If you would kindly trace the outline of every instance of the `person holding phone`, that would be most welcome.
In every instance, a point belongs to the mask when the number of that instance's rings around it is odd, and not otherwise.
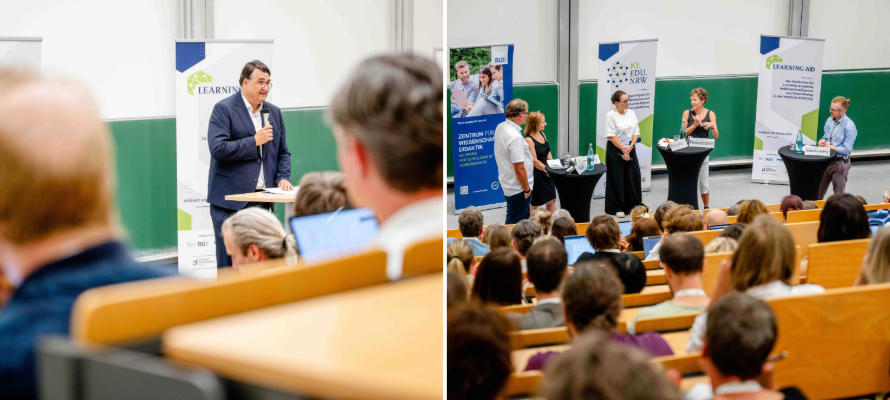
[[[607,176],[606,180],[605,213],[622,218],[636,206],[642,204],[641,183],[641,177],[639,163],[634,146],[640,135],[638,120],[633,110],[629,109],[629,97],[625,92],[618,90],[612,95],[611,100],[616,107],[606,114],[605,125]]]
[[[686,124],[686,136],[705,139],[709,138],[709,131],[716,140],[719,136],[716,121],[716,114],[711,110],[704,108],[708,98],[707,91],[703,88],[699,87],[692,90],[690,94],[691,109],[684,111],[683,120]],[[709,171],[709,155],[702,164],[699,174],[699,187],[704,209],[709,209],[709,193],[708,179]]]

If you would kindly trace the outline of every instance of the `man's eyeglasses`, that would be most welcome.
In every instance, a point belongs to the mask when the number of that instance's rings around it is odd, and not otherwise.
[[[625,104],[629,104],[629,100],[624,100],[626,101],[618,101],[621,103]]]
[[[267,82],[261,81],[259,82],[253,82],[257,85],[262,88],[264,87],[267,88],[271,89],[272,88],[272,84],[271,81]]]
[[[520,114],[524,115],[528,115],[533,112],[522,112]],[[540,113],[540,111],[535,111],[535,113]]]
[[[838,109],[830,108],[830,111],[833,112],[841,112],[844,110]]]

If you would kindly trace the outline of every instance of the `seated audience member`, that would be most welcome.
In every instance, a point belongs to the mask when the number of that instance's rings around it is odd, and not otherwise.
[[[783,215],[783,222],[787,221],[787,212],[790,211],[804,210],[804,206],[803,202],[799,196],[793,195],[786,195],[782,200],[780,205],[780,209]]]
[[[578,234],[576,224],[570,219],[564,218],[560,218],[553,221],[551,229],[551,236],[557,239],[564,244],[566,236],[573,236]]]
[[[621,237],[620,228],[613,218],[607,215],[600,215],[595,217],[589,224],[587,229],[585,235],[592,248],[596,251],[594,254],[587,252],[581,254],[575,262],[590,260],[603,259],[607,259],[616,253],[620,253],[619,245]]]
[[[642,218],[652,218],[652,212],[647,205],[638,205],[633,208],[630,213],[630,219],[634,225]]]
[[[882,227],[874,236],[868,246],[867,253],[863,261],[861,271],[854,284],[859,285],[886,283],[890,282],[890,227]]]
[[[447,308],[450,309],[455,306],[466,304],[468,300],[468,289],[466,284],[466,280],[462,278],[452,271],[447,271]]]
[[[387,275],[391,280],[401,278],[403,255],[413,244],[441,237],[444,230],[442,215],[445,209],[443,201],[443,100],[444,92],[442,68],[429,58],[410,54],[375,56],[360,62],[332,100],[330,110],[340,169],[345,174],[348,198],[352,207],[373,209],[381,225],[372,247],[384,250],[387,254]]]
[[[447,321],[447,399],[452,400],[474,399],[487,400],[497,400],[513,370],[511,358],[512,347],[509,332],[509,322],[495,311],[483,308],[476,305],[463,305],[448,310]]]
[[[531,213],[530,220],[539,224],[541,228],[544,235],[548,235],[550,233],[552,221],[551,217],[551,213],[545,209],[541,208],[537,208],[536,210]]]
[[[795,272],[794,264],[795,256],[794,240],[789,230],[779,221],[768,215],[759,215],[745,230],[739,241],[739,246],[730,260],[726,260],[719,268],[717,284],[712,295],[712,303],[730,291],[743,292],[760,299],[765,299],[809,294],[824,293],[824,288],[814,284],[792,285],[792,277]],[[707,324],[708,312],[696,317],[687,344],[687,352],[695,352],[701,350]]]
[[[13,289],[11,285],[2,273],[2,269],[0,269],[0,310],[8,302],[13,293]]]
[[[676,385],[649,360],[649,354],[629,346],[612,342],[606,333],[591,331],[580,336],[569,350],[553,361],[547,368],[541,392],[544,398],[550,400],[577,399],[669,400],[680,400],[681,396]]]
[[[862,196],[858,195],[854,195],[854,199],[855,198],[860,202],[862,206],[865,206],[869,204],[867,200]]]
[[[664,240],[671,235],[676,233],[700,231],[705,228],[698,212],[688,205],[682,205],[671,209],[664,217],[664,233],[662,236],[662,241],[655,245],[645,260],[658,260],[661,244]]]
[[[738,216],[741,206],[746,200],[739,200],[738,202],[728,208],[727,213],[728,216]]]
[[[522,272],[527,273],[527,264],[526,255],[528,250],[534,241],[534,240],[543,235],[540,225],[538,223],[527,220],[523,220],[514,226],[511,232],[512,240],[511,244],[512,248],[520,258],[522,267]]]
[[[776,391],[771,388],[761,386],[761,381],[768,380],[763,377],[773,371],[773,363],[768,358],[774,347],[778,332],[775,314],[768,304],[762,300],[742,293],[730,293],[713,304],[707,326],[707,333],[701,359],[701,367],[711,381],[710,387],[705,388],[706,394],[700,398],[720,400],[777,399],[807,399],[797,388],[788,388]],[[696,400],[700,383],[684,397]]]
[[[716,237],[710,241],[704,249],[705,254],[718,253],[730,252],[734,252],[738,248],[738,244],[736,240],[729,237]]]
[[[473,250],[474,256],[479,257],[484,256],[489,253],[491,249],[489,245],[480,240],[484,237],[483,213],[475,207],[471,206],[462,211],[458,219],[459,229],[462,235],[462,239],[468,242],[472,246]],[[451,243],[456,238],[448,238],[446,243]]]
[[[823,243],[870,238],[872,236],[867,213],[859,200],[854,196],[847,193],[837,193],[830,196],[826,202],[823,210],[820,214],[820,224],[817,233],[817,243]],[[800,275],[807,275],[808,260],[806,256],[800,263]]]
[[[870,225],[871,224],[877,224],[883,226],[890,222],[890,210],[886,209],[878,209],[880,210],[868,211]],[[890,188],[883,195],[882,203],[890,203]]]
[[[294,205],[294,216],[298,217],[329,213],[348,207],[346,189],[345,177],[341,172],[326,171],[322,172],[308,172],[299,180],[299,188]]]
[[[454,273],[465,280],[467,288],[472,287],[472,282],[473,276],[471,273],[476,265],[472,246],[466,240],[459,239],[449,242],[446,248],[446,259],[447,270]]]
[[[560,285],[567,273],[567,255],[563,245],[553,238],[543,237],[531,246],[527,253],[528,279],[535,287],[537,303],[528,313],[524,314],[511,313],[506,316],[521,330],[549,328],[565,326],[562,308]]]
[[[626,251],[632,252],[639,251],[644,251],[643,239],[646,237],[655,236],[661,236],[662,233],[654,219],[650,218],[641,218],[633,223],[630,234],[626,238],[628,245]]]
[[[661,204],[656,210],[653,216],[657,224],[660,231],[664,232],[663,222],[664,218],[668,211],[678,206],[678,204],[672,201],[667,201]]]
[[[512,248],[512,227],[504,225],[500,223],[496,223],[486,228],[484,236],[486,239],[486,244],[489,245],[491,251],[501,247]]]
[[[738,241],[748,224],[740,223],[736,222],[725,228],[715,237],[724,237],[732,239]]]
[[[471,299],[482,304],[492,304],[500,306],[517,305],[522,303],[522,276],[519,258],[512,249],[500,248],[493,251],[483,258],[478,268],[471,291]]]
[[[267,210],[256,207],[248,207],[237,212],[223,222],[222,229],[226,251],[232,258],[232,268],[239,269],[245,265],[257,263],[269,260],[296,256],[296,245],[294,237],[287,234],[276,216]]]
[[[645,288],[647,279],[646,269],[639,258],[635,255],[628,253],[621,253],[613,255],[610,259],[610,262],[615,269],[625,289],[624,294],[634,294],[639,293]]]
[[[43,80],[21,71],[0,68],[0,183],[0,269],[15,291],[0,313],[0,399],[38,398],[35,347],[41,337],[49,335],[69,336],[71,310],[76,298],[83,292],[96,287],[165,276],[168,272],[135,262],[124,244],[115,201],[115,165],[111,135],[89,91],[73,83]]]
[[[551,221],[555,221],[558,219],[562,218],[566,218],[574,222],[574,220],[570,213],[567,210],[563,209],[558,209],[553,213],[551,217]]]
[[[747,200],[741,204],[736,222],[750,224],[756,216],[764,214],[770,214],[764,203],[759,200],[753,199],[755,200]]]
[[[704,257],[704,251],[701,241],[692,235],[684,234],[676,234],[664,239],[661,251],[661,261],[668,284],[674,294],[673,299],[665,301],[659,304],[641,309],[627,326],[628,333],[633,333],[637,319],[669,316],[703,312],[709,303],[709,299],[703,289],[702,276]]]
[[[719,209],[711,209],[705,217],[704,222],[704,226],[705,230],[710,230],[710,226],[722,225],[726,225],[730,224],[726,213]]]
[[[616,330],[617,320],[622,308],[622,298],[623,288],[615,273],[606,268],[595,265],[596,260],[576,264],[574,272],[565,279],[562,297],[565,322],[571,338],[592,331],[598,331],[610,334],[612,341],[631,345],[645,350],[653,357],[673,355],[672,350],[660,334],[652,332],[636,335],[621,334]],[[542,370],[549,360],[559,353],[548,350],[530,357],[525,370]]]
[[[803,201],[804,209],[805,210],[819,209],[819,208],[818,204],[813,201],[809,200],[805,200],[807,201]]]

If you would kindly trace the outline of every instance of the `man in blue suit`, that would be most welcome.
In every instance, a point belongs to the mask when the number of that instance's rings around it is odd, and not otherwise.
[[[273,211],[273,203],[259,203],[225,200],[226,195],[239,194],[263,190],[268,187],[277,187],[286,190],[294,188],[289,181],[291,168],[290,157],[286,142],[286,136],[280,109],[264,101],[272,86],[269,68],[259,60],[246,63],[240,75],[240,91],[216,104],[211,115],[208,131],[208,140],[211,157],[208,185],[208,199],[215,235],[217,263],[219,267],[231,266],[231,258],[226,252],[221,227],[226,218],[245,207],[262,207]]]

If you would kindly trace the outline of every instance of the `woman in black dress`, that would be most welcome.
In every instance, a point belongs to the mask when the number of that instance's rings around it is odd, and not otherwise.
[[[556,190],[553,182],[546,170],[547,160],[552,160],[549,142],[546,139],[543,130],[546,126],[545,117],[543,113],[537,112],[533,112],[529,114],[525,127],[526,141],[534,161],[534,184],[532,194],[531,207],[530,211],[534,211],[537,207],[543,206],[551,213],[555,212]]]
[[[641,187],[641,176],[639,163],[635,149],[635,144],[638,140],[640,135],[638,120],[633,110],[629,108],[629,97],[625,92],[618,90],[612,95],[611,100],[615,107],[606,114],[605,123],[606,153],[606,163],[607,167],[606,176],[605,213],[622,218],[636,206],[642,204]]]
[[[709,132],[716,140],[719,136],[716,121],[716,114],[712,111],[703,107],[708,99],[708,94],[704,88],[694,88],[690,94],[690,98],[692,109],[684,111],[683,118],[686,125],[686,133],[689,137],[706,139],[709,138]],[[708,182],[709,168],[709,155],[703,162],[699,172],[699,189],[703,204],[704,209],[709,209],[709,186]]]

